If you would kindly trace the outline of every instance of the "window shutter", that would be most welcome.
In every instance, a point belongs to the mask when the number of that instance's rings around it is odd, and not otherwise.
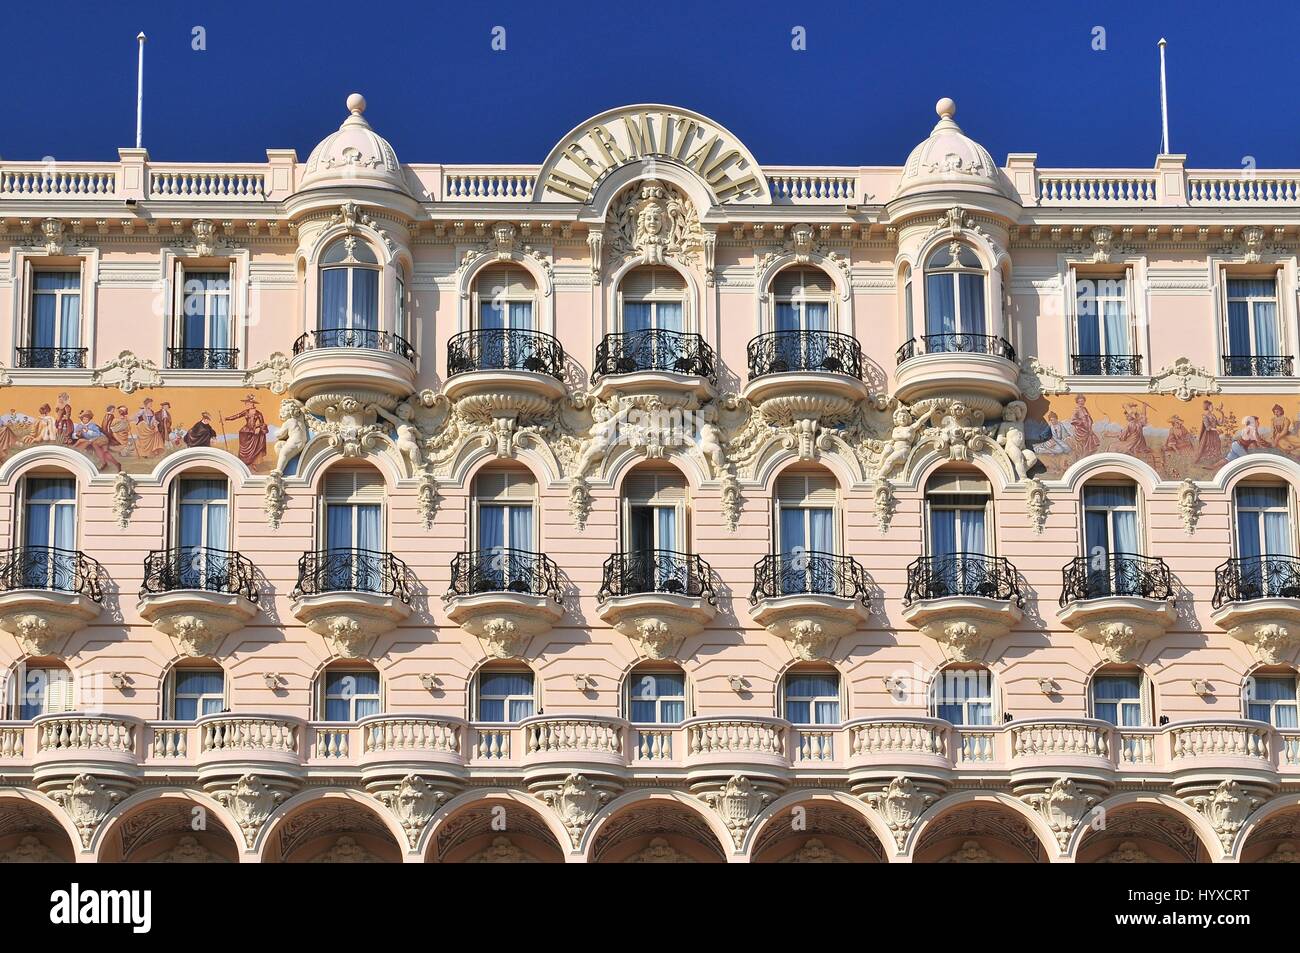
[[[683,297],[685,286],[684,278],[672,268],[651,266],[633,269],[621,281],[621,293],[626,300],[644,300],[648,299],[679,300]]]
[[[46,676],[45,703],[44,709],[46,713],[70,712],[75,710],[74,685],[72,675],[69,670],[61,668],[49,668],[43,670]]]
[[[788,474],[780,478],[777,483],[777,498],[782,504],[793,505],[833,506],[837,501],[837,486],[833,477],[827,474]]]
[[[773,283],[773,289],[777,298],[787,298],[796,296],[825,298],[833,294],[834,285],[829,275],[820,269],[810,268],[788,268],[778,274]]]
[[[521,267],[489,267],[480,272],[474,284],[481,301],[490,301],[499,294],[512,298],[519,297],[531,297],[533,293],[533,282],[528,272]]]
[[[686,497],[686,482],[684,476],[675,471],[633,473],[627,478],[624,495],[632,504],[643,505],[657,504],[670,505],[684,501]]]
[[[531,473],[509,470],[498,470],[481,473],[475,478],[474,498],[483,501],[533,500],[537,497],[536,483]]]
[[[327,499],[335,503],[383,503],[385,496],[386,486],[382,475],[374,468],[334,468],[327,474],[325,490]]]
[[[959,471],[955,472],[942,472],[929,479],[926,490],[927,494],[962,494],[991,495],[990,483],[981,474]]]

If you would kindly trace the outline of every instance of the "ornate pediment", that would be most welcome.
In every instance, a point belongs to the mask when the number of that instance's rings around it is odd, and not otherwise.
[[[92,371],[91,380],[93,384],[106,387],[115,386],[123,393],[130,394],[141,388],[159,387],[165,382],[154,361],[138,357],[129,350],[123,350],[117,357],[105,365]]]

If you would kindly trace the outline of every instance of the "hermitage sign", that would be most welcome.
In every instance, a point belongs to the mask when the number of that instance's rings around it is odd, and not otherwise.
[[[685,166],[704,179],[719,204],[765,195],[766,187],[760,170],[749,151],[729,131],[697,114],[664,106],[632,106],[602,114],[574,129],[551,153],[541,171],[539,198],[552,201],[568,199],[589,203],[601,181],[613,171],[629,163],[644,159],[661,159]]]

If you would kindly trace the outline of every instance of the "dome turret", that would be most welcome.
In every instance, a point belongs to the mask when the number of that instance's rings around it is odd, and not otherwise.
[[[366,186],[394,189],[408,193],[404,175],[392,146],[373,130],[363,115],[366,105],[365,97],[354,92],[347,99],[349,114],[337,131],[324,138],[312,152],[307,160],[301,185],[302,189],[336,186]]]
[[[925,192],[958,190],[989,193],[1016,200],[1018,195],[984,147],[964,133],[954,120],[956,106],[953,100],[945,97],[936,103],[936,111],[940,118],[928,137],[913,149],[905,165],[894,198]]]

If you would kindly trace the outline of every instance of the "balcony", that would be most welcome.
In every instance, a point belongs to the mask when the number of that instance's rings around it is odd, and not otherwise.
[[[325,637],[339,655],[349,658],[362,657],[378,637],[392,630],[410,615],[409,570],[405,563],[390,553],[361,549],[331,549],[306,553],[300,558],[297,584],[291,592],[293,614],[311,630]]]
[[[712,569],[698,556],[667,550],[643,550],[613,554],[604,562],[601,586],[597,594],[600,618],[637,644],[643,655],[653,659],[676,658],[685,639],[699,634],[716,612],[716,598],[711,581]]]
[[[292,396],[303,401],[320,394],[354,391],[367,397],[396,399],[405,398],[414,390],[416,352],[404,338],[390,332],[360,328],[333,328],[305,332],[295,341],[290,366]]]
[[[1002,337],[980,334],[943,333],[926,335],[908,340],[897,350],[896,395],[900,401],[909,404],[932,398],[960,396],[973,409],[982,410],[987,418],[995,419],[1003,404],[1020,396],[1018,381],[1020,370],[1015,349]]]
[[[207,348],[169,347],[167,351],[166,367],[171,369],[216,370],[238,370],[239,349],[235,348]]]
[[[1072,373],[1076,375],[1095,376],[1137,376],[1141,374],[1141,355],[1097,354],[1071,354]]]
[[[920,556],[909,565],[907,571],[908,584],[904,596],[904,619],[941,644],[956,661],[972,661],[979,657],[989,642],[1006,635],[1021,620],[1023,600],[1018,584],[1018,572],[1007,559],[978,553],[957,553],[937,556]]]
[[[16,368],[66,369],[86,369],[88,349],[83,347],[70,348],[52,347],[21,347],[16,349]]]
[[[1258,658],[1267,664],[1280,664],[1300,640],[1300,559],[1291,556],[1265,555],[1229,559],[1215,569],[1215,589],[1212,599],[1212,620],[1234,638],[1252,647]]]
[[[180,547],[174,549],[153,551],[145,558],[143,583],[139,596],[138,610],[142,617],[171,638],[180,654],[193,657],[213,656],[226,637],[244,626],[255,617],[258,607],[255,566],[239,553],[205,547]]]
[[[752,618],[774,635],[785,640],[797,658],[807,660],[824,657],[838,639],[857,629],[867,619],[868,583],[866,573],[860,564],[852,557],[812,551],[765,555],[754,566],[755,581],[750,598]]]
[[[699,334],[652,328],[627,332],[607,334],[598,346],[590,378],[595,398],[604,399],[615,394],[658,398],[664,405],[675,406],[691,399],[704,400],[712,396],[716,385],[716,366],[714,351]]]
[[[55,654],[65,640],[100,614],[104,583],[107,578],[103,568],[97,561],[81,552],[47,547],[22,547],[9,550],[0,557],[0,627],[16,636],[26,652],[39,656]]]
[[[457,553],[451,565],[451,585],[444,597],[449,618],[482,641],[487,652],[496,658],[517,658],[523,655],[531,639],[548,631],[564,614],[559,571],[554,561],[544,554],[506,548]]]
[[[1223,355],[1223,374],[1228,377],[1293,377],[1293,357],[1289,355]]]
[[[32,720],[34,744],[29,755],[35,780],[42,786],[73,778],[82,773],[92,773],[112,787],[138,778],[140,721],[130,716],[82,713],[59,713],[39,716]]]
[[[809,419],[831,422],[847,418],[869,391],[863,381],[863,360],[860,344],[851,335],[819,330],[788,330],[761,334],[748,342],[748,382],[744,389],[744,397],[761,405],[763,414],[774,424],[785,426],[796,420]]]
[[[1133,661],[1147,642],[1165,633],[1175,619],[1174,597],[1169,570],[1163,559],[1136,555],[1111,555],[1075,558],[1062,569],[1063,581],[1058,619],[1078,635],[1099,645],[1109,660],[1119,662]]]

